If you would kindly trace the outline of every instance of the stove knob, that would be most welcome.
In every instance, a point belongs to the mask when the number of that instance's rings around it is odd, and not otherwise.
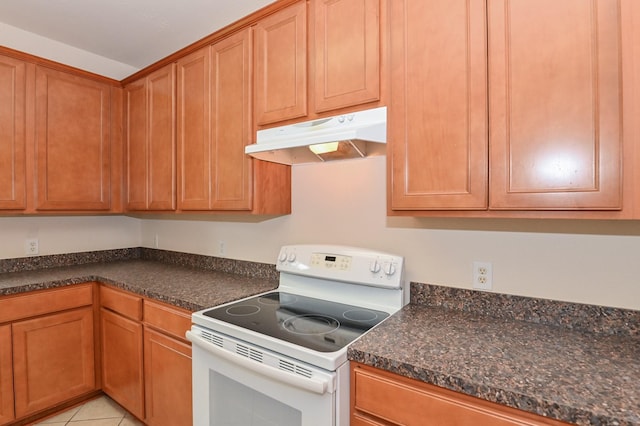
[[[370,271],[373,273],[377,273],[379,272],[381,268],[380,263],[376,260],[374,260],[370,265]]]
[[[385,263],[384,268],[384,273],[389,276],[393,275],[396,271],[395,265],[394,265],[391,263]]]
[[[280,261],[278,262],[284,262],[287,258],[287,253],[284,251],[282,251],[279,256],[278,260]]]
[[[289,262],[293,263],[296,259],[296,254],[294,253],[289,253],[287,258],[288,262]]]

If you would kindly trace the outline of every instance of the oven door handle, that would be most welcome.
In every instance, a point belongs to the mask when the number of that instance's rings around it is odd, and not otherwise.
[[[309,378],[298,376],[288,372],[282,371],[274,367],[254,361],[221,348],[211,343],[189,330],[186,333],[187,339],[201,348],[214,355],[259,374],[278,381],[283,382],[301,389],[322,395],[327,392],[329,385],[329,381],[318,378]]]

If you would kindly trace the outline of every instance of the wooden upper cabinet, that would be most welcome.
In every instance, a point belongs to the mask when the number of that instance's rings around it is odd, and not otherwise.
[[[9,209],[13,210],[26,209],[26,136],[25,132],[26,106],[26,62],[0,55],[0,209]]]
[[[487,209],[488,148],[486,27],[485,4],[484,0],[394,0],[389,3],[390,47],[390,88],[387,153],[389,165],[390,205],[392,210],[454,210]]]
[[[315,112],[321,112],[380,100],[380,0],[315,0],[314,4],[313,17],[314,35],[313,40],[314,64]]]
[[[177,65],[177,114],[178,203],[178,208],[186,210],[210,210],[212,169],[211,120],[211,58],[210,47],[208,46],[178,60]]]
[[[252,28],[246,28],[180,59],[177,64],[178,86],[177,128],[178,132],[178,185],[179,211],[249,211],[256,214],[285,214],[290,212],[290,168],[282,165],[263,164],[244,153],[244,147],[252,141],[253,133],[251,110]]]
[[[622,179],[620,5],[619,0],[542,0],[534,2],[499,0],[490,0],[489,5],[490,119],[491,169],[490,208],[531,210],[540,209],[618,209],[622,208],[621,185]]]
[[[212,148],[212,196],[211,205],[213,209],[250,210],[252,206],[252,162],[250,157],[244,153],[244,147],[252,142],[253,130],[251,119],[251,29],[248,28],[214,44],[212,48]]]
[[[127,153],[127,210],[176,210],[175,133],[175,65],[171,64],[150,74],[142,79],[129,84],[125,88],[126,139]]]
[[[254,27],[254,60],[255,120],[257,125],[261,125],[307,116],[307,6],[305,1],[301,1],[262,19]]]
[[[36,210],[109,210],[111,205],[110,192],[111,169],[110,164],[110,142],[110,100],[111,88],[107,84],[71,74],[39,66],[36,70],[36,89],[35,138],[37,173],[37,187]]]

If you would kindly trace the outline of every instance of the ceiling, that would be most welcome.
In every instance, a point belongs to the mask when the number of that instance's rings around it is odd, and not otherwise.
[[[250,13],[265,6],[275,0],[60,0],[0,0],[0,22],[12,27],[127,65],[133,69],[139,70],[204,37]],[[0,44],[8,44],[0,38]]]

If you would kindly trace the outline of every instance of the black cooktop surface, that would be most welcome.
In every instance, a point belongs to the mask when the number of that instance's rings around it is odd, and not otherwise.
[[[322,352],[334,352],[344,347],[390,315],[388,313],[380,311],[282,292],[276,291],[203,312],[206,316],[301,346]]]

